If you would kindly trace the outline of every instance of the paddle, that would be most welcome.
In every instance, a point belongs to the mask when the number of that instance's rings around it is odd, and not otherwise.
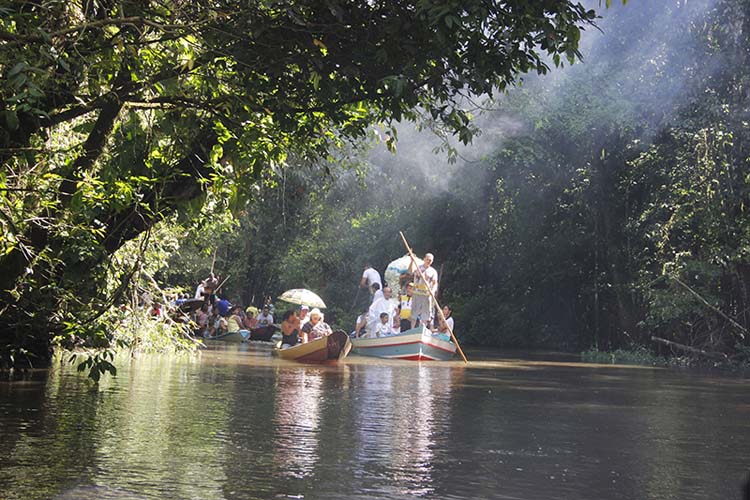
[[[453,341],[456,345],[465,363],[469,363],[461,348],[458,341],[453,332],[451,327],[448,325],[441,308],[430,287],[427,287],[427,291],[432,298],[437,308],[438,313],[441,320],[446,323],[446,325]],[[422,271],[417,264],[416,259],[402,231],[399,232],[399,233],[415,268],[423,282],[427,283],[422,272]]]

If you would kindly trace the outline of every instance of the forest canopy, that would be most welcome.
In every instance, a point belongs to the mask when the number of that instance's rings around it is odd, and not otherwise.
[[[117,251],[135,238],[147,246],[147,237],[158,222],[175,216],[198,222],[206,210],[238,212],[256,199],[265,174],[282,165],[320,165],[370,133],[372,125],[391,126],[394,120],[420,120],[453,133],[466,144],[475,132],[463,99],[507,89],[524,73],[546,73],[550,66],[577,59],[581,30],[593,21],[596,13],[575,2],[467,1],[436,4],[420,1],[348,2],[329,0],[281,2],[79,2],[33,1],[6,2],[0,8],[0,155],[0,223],[3,229],[0,244],[0,347],[3,365],[47,363],[50,343],[73,337],[107,339],[107,324],[96,321],[122,297],[143,263],[138,259],[115,261]]]

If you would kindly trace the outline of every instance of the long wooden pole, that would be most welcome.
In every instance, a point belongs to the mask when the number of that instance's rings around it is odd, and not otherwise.
[[[437,308],[438,313],[441,320],[446,323],[446,325],[453,341],[456,345],[459,352],[465,363],[469,363],[464,353],[461,348],[459,343],[451,328],[447,323],[446,319],[439,304],[430,287],[428,285],[427,289],[429,294]],[[421,270],[417,264],[416,259],[404,235],[401,231],[399,233],[415,268],[423,282],[427,283]]]
[[[232,275],[228,275],[216,288],[214,291],[215,294],[227,281],[231,276]]]

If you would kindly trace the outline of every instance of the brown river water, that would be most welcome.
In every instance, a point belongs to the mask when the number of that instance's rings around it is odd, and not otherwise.
[[[574,357],[536,355],[520,357],[501,352],[467,350],[470,361],[415,363],[351,357],[333,366],[300,365],[272,358],[269,349],[253,345],[218,345],[193,356],[142,355],[117,359],[118,377],[105,377],[97,386],[65,362],[18,382],[0,382],[0,499],[402,499],[418,497],[440,499],[722,499],[741,499],[741,484],[750,469],[750,380],[739,376],[642,367],[605,366],[577,363]]]

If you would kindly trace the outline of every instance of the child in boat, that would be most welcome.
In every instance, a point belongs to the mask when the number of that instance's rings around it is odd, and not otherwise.
[[[389,321],[389,314],[386,312],[382,312],[379,317],[380,321],[376,326],[375,333],[375,337],[382,337],[392,335],[393,331],[392,326]]]

